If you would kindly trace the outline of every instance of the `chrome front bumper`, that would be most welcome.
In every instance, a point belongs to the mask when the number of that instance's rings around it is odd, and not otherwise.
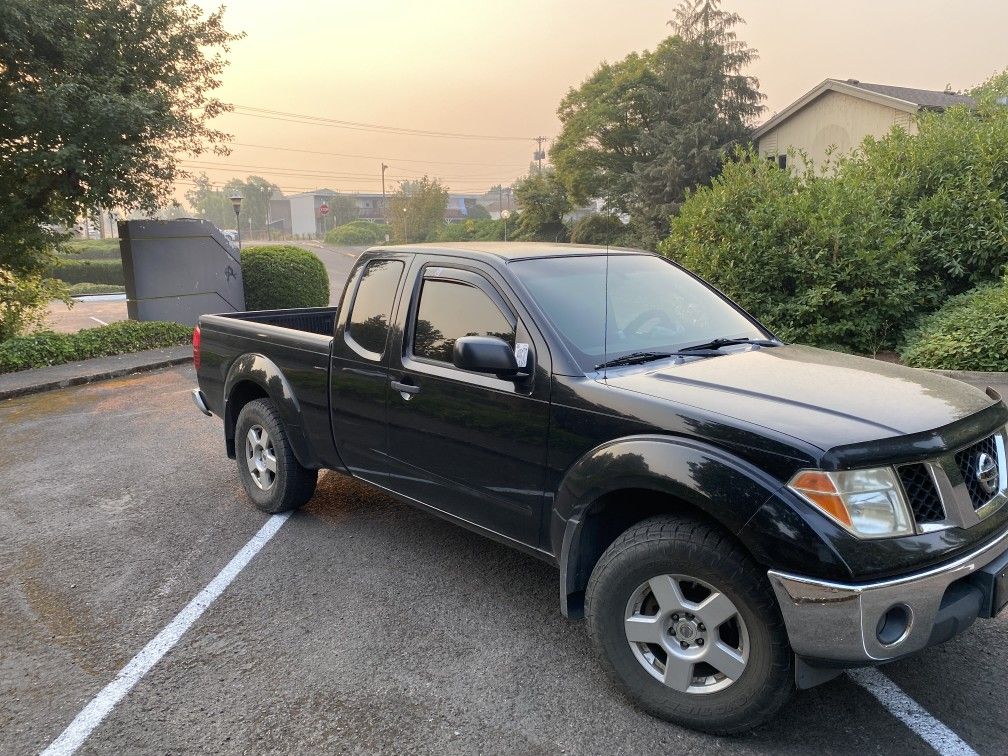
[[[844,663],[867,664],[881,662],[915,652],[928,646],[949,586],[982,570],[1008,551],[1008,530],[985,547],[942,566],[903,577],[864,584],[845,584],[824,581],[770,570],[768,575],[782,612],[793,650],[801,657]],[[880,620],[894,606],[908,618],[905,630],[888,644],[879,639]]]

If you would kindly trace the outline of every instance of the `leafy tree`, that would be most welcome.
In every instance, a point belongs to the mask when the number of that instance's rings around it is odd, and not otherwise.
[[[157,208],[170,196],[174,182],[186,174],[178,165],[181,155],[202,153],[207,147],[223,153],[226,135],[208,124],[229,107],[209,94],[218,86],[228,44],[238,38],[222,28],[222,9],[207,16],[184,0],[148,0],[142,4],[125,0],[46,0],[5,0],[0,5],[0,179],[0,266],[19,276],[44,275],[62,237],[42,224],[70,224],[93,207]]]
[[[734,28],[743,21],[737,14],[720,10],[720,0],[686,0],[679,5],[670,24],[676,34],[662,41],[653,52],[634,53],[615,64],[605,63],[577,89],[570,90],[558,109],[563,130],[549,153],[562,182],[576,203],[604,197],[609,208],[631,214],[633,226],[644,243],[652,245],[667,233],[668,218],[678,209],[688,188],[708,182],[718,172],[724,151],[747,138],[751,123],[762,109],[757,80],[743,73],[757,54],[737,38]]]
[[[230,229],[235,227],[236,220],[230,197],[237,193],[243,197],[240,215],[240,220],[243,229],[248,229],[251,221],[251,229],[264,229],[267,221],[267,208],[270,197],[279,190],[276,185],[259,176],[250,176],[244,180],[237,178],[229,180],[221,189],[215,189],[205,174],[201,174],[194,179],[194,186],[185,194],[195,216],[211,221],[220,228]]]
[[[554,169],[548,168],[541,172],[534,171],[516,183],[514,188],[516,201],[519,211],[514,237],[527,240],[550,241],[566,241],[569,233],[563,221],[564,215],[570,211],[571,205],[565,188]]]
[[[327,199],[327,203],[330,207],[329,222],[334,228],[357,220],[359,216],[359,210],[355,200],[351,195],[337,194]]]
[[[629,235],[628,229],[619,218],[607,213],[593,213],[586,216],[576,223],[572,229],[570,239],[571,243],[619,246],[627,244]]]
[[[757,80],[743,72],[756,57],[756,52],[738,39],[734,28],[744,21],[738,14],[720,10],[720,0],[688,0],[678,6],[670,23],[680,43],[672,47],[673,53],[657,60],[659,85],[648,92],[649,108],[663,115],[640,137],[641,151],[649,158],[636,165],[633,214],[645,240],[657,241],[667,233],[669,220],[682,203],[687,189],[707,182],[718,173],[725,150],[746,140],[752,123],[763,109]]]
[[[402,182],[398,190],[388,197],[388,221],[391,239],[396,243],[411,242],[423,242],[435,238],[440,228],[444,223],[444,216],[448,200],[448,192],[438,180],[424,176],[422,179]]]

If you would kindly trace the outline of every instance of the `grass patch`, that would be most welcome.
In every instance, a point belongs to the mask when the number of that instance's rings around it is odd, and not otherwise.
[[[0,374],[67,363],[97,357],[137,352],[149,349],[168,347],[191,342],[192,327],[172,322],[146,321],[124,321],[79,331],[71,334],[44,332],[9,339],[0,343]]]

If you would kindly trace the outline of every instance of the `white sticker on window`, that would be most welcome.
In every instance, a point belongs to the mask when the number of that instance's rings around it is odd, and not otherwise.
[[[519,368],[524,368],[527,366],[529,351],[529,343],[517,343],[514,350],[516,361]]]
[[[428,270],[429,275],[433,277],[439,277],[442,272],[442,268],[438,267],[435,267]]]

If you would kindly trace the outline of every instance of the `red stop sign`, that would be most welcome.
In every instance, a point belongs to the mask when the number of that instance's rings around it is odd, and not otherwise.
[[[319,210],[320,214],[324,216],[328,214],[330,210],[328,204],[324,203],[320,205]]]

